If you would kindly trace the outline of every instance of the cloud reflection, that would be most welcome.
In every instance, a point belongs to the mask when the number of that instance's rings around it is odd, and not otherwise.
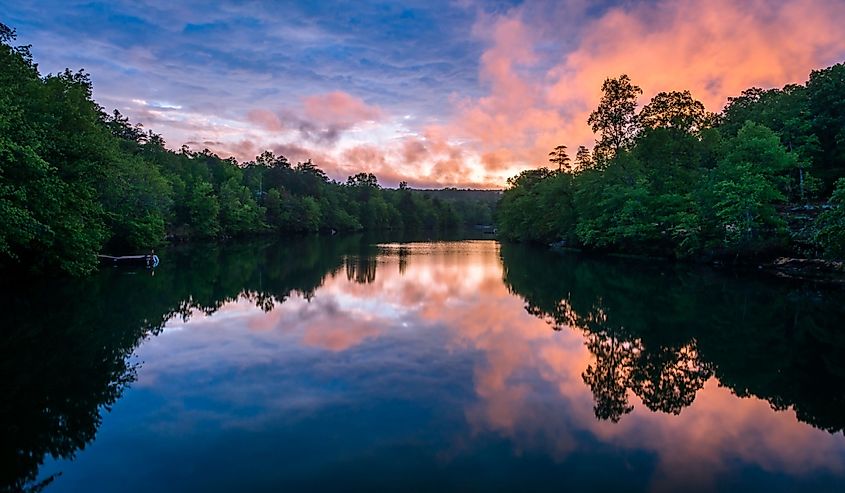
[[[453,457],[470,444],[490,434],[508,439],[515,454],[543,452],[559,462],[583,451],[584,434],[611,447],[654,454],[657,462],[651,481],[655,490],[676,488],[679,478],[696,478],[704,484],[737,468],[737,462],[775,473],[804,475],[820,469],[845,474],[845,443],[840,435],[833,435],[798,422],[793,411],[774,412],[767,403],[756,398],[738,398],[711,377],[677,415],[650,412],[638,396],[623,388],[634,411],[616,423],[594,419],[593,396],[582,375],[596,360],[578,326],[552,331],[546,321],[531,314],[504,284],[498,243],[481,241],[466,243],[385,244],[367,266],[367,276],[357,276],[361,258],[346,257],[347,268],[332,272],[310,298],[296,295],[265,313],[246,299],[225,305],[214,315],[168,324],[163,335],[148,341],[138,352],[145,362],[137,385],[167,400],[168,430],[212,421],[222,426],[258,430],[279,419],[298,420],[336,408],[359,408],[372,401],[397,400],[459,403],[467,427],[452,437],[443,457]]]

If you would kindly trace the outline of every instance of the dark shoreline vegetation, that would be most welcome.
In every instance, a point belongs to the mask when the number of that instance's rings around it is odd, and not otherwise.
[[[637,97],[643,93],[626,75],[604,81],[602,101],[587,121],[599,136],[593,151],[579,146],[574,161],[567,155],[567,146],[559,146],[550,153],[551,166],[525,171],[510,180],[496,213],[497,232],[505,239],[597,251],[733,263],[768,262],[780,256],[820,260],[803,265],[809,270],[818,269],[841,273],[841,264],[822,260],[845,258],[845,63],[812,72],[806,84],[767,90],[751,88],[730,99],[722,114],[709,113],[688,91],[659,93],[637,113]],[[772,269],[787,274],[781,264],[771,263]],[[802,270],[800,263],[793,262],[792,269]]]
[[[597,256],[563,256],[528,245],[502,243],[500,252],[505,286],[525,302],[525,310],[548,323],[549,330],[581,332],[593,360],[582,369],[582,381],[593,393],[595,415],[600,420],[620,421],[635,408],[631,392],[651,411],[676,415],[691,405],[706,381],[713,376],[738,397],[756,397],[769,403],[774,410],[793,410],[800,421],[837,435],[845,430],[845,339],[836,331],[843,316],[842,291],[829,292],[801,284],[775,283],[753,276],[732,277],[702,266],[627,261]],[[13,286],[3,286],[0,302],[6,321],[2,366],[10,379],[1,409],[3,422],[11,425],[0,449],[0,488],[38,490],[56,478],[38,476],[45,457],[72,458],[94,440],[103,417],[135,380],[139,361],[131,357],[138,345],[160,334],[169,319],[187,320],[196,314],[212,315],[228,303],[243,299],[268,312],[294,296],[313,297],[330,276],[339,275],[356,284],[374,284],[385,264],[379,262],[379,242],[424,240],[425,236],[368,237],[358,234],[331,238],[311,236],[282,241],[267,238],[221,244],[211,242],[168,247],[168,261],[152,274],[142,269],[132,276],[126,269],[103,269],[86,278],[30,279]],[[416,258],[401,246],[397,252],[400,271]],[[59,301],[44,311],[42,294],[49,291]]]
[[[207,150],[196,152],[184,147],[178,152],[168,150],[162,137],[131,123],[116,110],[110,115],[92,99],[91,78],[83,71],[41,76],[27,46],[14,47],[15,31],[0,23],[0,216],[0,268],[26,272],[88,274],[95,268],[100,251],[124,253],[150,250],[167,240],[232,238],[274,233],[351,232],[366,230],[442,231],[463,225],[492,224],[492,212],[499,195],[497,191],[410,190],[404,182],[396,189],[383,189],[372,173],[358,173],[343,183],[330,180],[312,161],[293,163],[268,151],[246,163],[221,158]]]

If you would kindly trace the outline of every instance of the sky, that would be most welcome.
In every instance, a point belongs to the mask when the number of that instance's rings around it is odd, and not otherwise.
[[[170,148],[208,149],[244,162],[269,149],[295,162],[311,159],[336,180],[361,171],[376,173],[383,185],[394,186],[403,179],[415,187],[499,187],[521,170],[547,164],[547,153],[558,144],[592,147],[595,138],[585,120],[597,104],[603,79],[627,74],[645,91],[639,102],[644,105],[656,92],[688,89],[712,111],[720,111],[728,98],[751,86],[767,88],[805,82],[811,70],[845,61],[845,0],[537,0],[285,1],[31,0],[0,0],[0,21],[17,29],[19,43],[29,44],[43,74],[82,68],[92,75],[95,99],[108,111],[115,109],[163,137]]]

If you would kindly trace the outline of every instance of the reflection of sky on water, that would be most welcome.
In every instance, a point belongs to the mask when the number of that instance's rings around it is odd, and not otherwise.
[[[592,359],[580,330],[552,331],[544,321],[526,313],[521,299],[507,292],[496,242],[458,244],[385,245],[377,259],[375,280],[358,285],[341,270],[330,276],[310,301],[297,295],[266,313],[244,299],[227,305],[209,317],[199,314],[187,321],[171,320],[162,334],[145,342],[135,353],[142,365],[136,382],[105,418],[96,441],[72,463],[49,463],[44,472],[64,471],[64,476],[47,491],[119,489],[126,491],[268,489],[281,485],[304,488],[344,489],[355,486],[393,489],[413,483],[421,489],[490,487],[525,488],[576,486],[674,489],[683,480],[686,488],[742,487],[743,481],[772,490],[788,489],[792,481],[845,475],[845,440],[797,421],[792,411],[776,412],[757,398],[738,399],[712,378],[679,416],[650,412],[632,395],[635,410],[617,423],[595,420],[592,395],[580,376]]]

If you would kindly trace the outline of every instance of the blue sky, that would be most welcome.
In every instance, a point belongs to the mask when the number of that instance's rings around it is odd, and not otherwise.
[[[417,0],[404,2],[354,1],[231,1],[214,3],[195,1],[0,1],[0,21],[17,29],[20,42],[30,44],[43,73],[83,68],[93,76],[95,99],[108,110],[115,108],[162,135],[173,149],[185,144],[246,160],[267,148],[297,160],[312,158],[338,180],[359,170],[375,171],[387,185],[406,178],[414,185],[497,186],[518,170],[541,164],[548,149],[561,142],[573,147],[594,140],[584,122],[604,77],[627,73],[650,94],[682,84],[716,111],[726,98],[751,85],[773,86],[803,81],[809,70],[843,60],[845,39],[837,27],[845,23],[845,7],[838,0],[751,0],[735,5],[730,1],[543,1]],[[771,34],[787,30],[800,43]],[[744,30],[724,29],[733,23]]]
[[[477,61],[483,46],[470,36],[475,12],[443,2],[414,2],[401,6],[383,2],[222,2],[210,9],[205,2],[177,2],[123,1],[112,2],[48,1],[27,3],[11,2],[4,6],[6,22],[18,29],[21,41],[34,44],[33,50],[43,70],[53,72],[68,66],[91,71],[97,93],[104,105],[125,105],[127,96],[148,101],[180,101],[204,109],[212,106],[225,115],[238,110],[238,106],[272,104],[322,91],[327,92],[341,89],[371,103],[410,109],[431,108],[430,100],[454,90],[469,91],[477,84]]]

